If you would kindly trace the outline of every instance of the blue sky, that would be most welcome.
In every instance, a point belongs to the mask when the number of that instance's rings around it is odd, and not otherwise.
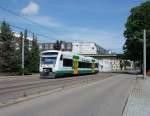
[[[33,24],[18,17],[12,15],[0,9],[0,20],[4,20],[4,19],[13,25],[28,29],[34,32],[48,36],[48,38],[39,36],[38,38],[40,42],[55,42],[57,39],[72,42],[94,42],[108,50],[111,50],[118,53],[122,53],[122,47],[125,40],[123,36],[123,32],[125,28],[124,25],[130,13],[131,8],[140,4],[147,0],[0,0],[0,6],[4,7],[16,13],[17,14],[39,23],[48,28],[46,29],[41,27],[37,25]],[[19,32],[21,30],[14,30]]]

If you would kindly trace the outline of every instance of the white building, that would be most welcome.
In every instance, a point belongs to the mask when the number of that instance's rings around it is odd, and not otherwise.
[[[99,61],[99,71],[101,72],[105,72],[112,71],[112,65],[109,60],[110,59],[102,59],[100,60]]]
[[[122,59],[122,54],[92,54],[94,55],[89,54],[89,56],[88,54],[84,55],[89,57],[90,55],[90,57],[94,57],[95,59],[99,60],[99,71],[105,72],[110,71],[120,71],[121,70],[120,65],[120,64],[122,60],[121,57]],[[133,68],[132,64],[130,67],[127,67],[128,69],[132,69]],[[124,66],[123,69],[124,71]]]
[[[16,49],[19,49],[19,44],[23,42],[22,41],[20,38],[20,34],[16,32],[14,32],[15,40],[14,41],[16,45]],[[28,36],[26,41],[30,42],[29,43],[29,50],[31,50],[32,44],[32,40],[34,39]]]
[[[80,54],[104,54],[108,53],[108,51],[101,47],[96,44],[97,43],[91,42],[75,42],[73,43],[72,44],[72,52]]]

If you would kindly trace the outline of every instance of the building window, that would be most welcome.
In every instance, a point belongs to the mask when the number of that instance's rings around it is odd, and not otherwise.
[[[49,44],[49,49],[53,50],[54,48],[54,44]]]
[[[20,43],[16,43],[16,50],[19,50],[20,49],[19,44]]]
[[[72,44],[71,43],[67,43],[66,46],[66,50],[67,50],[71,51],[72,49]]]
[[[45,50],[48,50],[49,46],[48,48],[48,44],[45,44]]]
[[[40,44],[39,47],[40,50],[42,50],[42,44]]]
[[[116,67],[117,66],[113,66],[114,70]]]

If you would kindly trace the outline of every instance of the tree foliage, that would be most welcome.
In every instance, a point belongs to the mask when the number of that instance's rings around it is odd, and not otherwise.
[[[34,34],[33,37],[33,41],[30,40],[26,37],[28,37],[28,33],[26,29],[24,32],[20,32],[20,36],[18,37],[14,36],[14,34],[11,29],[9,25],[9,24],[4,21],[5,22],[2,22],[0,30],[0,72],[19,72],[21,75],[22,69],[21,70],[22,58],[22,41],[24,38],[24,73],[27,74],[31,73],[32,72],[39,72],[39,47],[37,42],[37,38]]]
[[[15,53],[16,67],[16,72],[20,72],[21,71],[22,59],[22,44],[23,36],[23,32],[20,32],[20,35],[18,39],[16,38],[17,39],[16,42],[17,40],[16,44],[17,42],[16,47]]]
[[[30,68],[31,72],[39,72],[39,63],[40,57],[39,52],[39,48],[37,40],[37,38],[33,33],[33,37],[32,44],[30,54]]]
[[[9,24],[4,21],[1,24],[0,40],[0,45],[1,43],[0,48],[1,51],[0,56],[0,70],[3,72],[9,71],[10,72],[14,70],[15,64],[15,49],[14,36],[12,31],[9,25]]]
[[[123,49],[124,49],[124,53],[126,57],[126,58],[130,59],[134,61],[139,61],[142,65],[143,53],[143,30],[146,29],[147,35],[147,59],[148,69],[150,69],[150,61],[149,63],[150,55],[150,23],[150,1],[148,1],[143,3],[139,6],[135,7],[131,9],[131,13],[127,20],[126,24],[125,25],[126,28],[124,32],[124,35],[126,39]]]
[[[29,46],[30,42],[29,44],[29,39],[27,39],[28,35],[28,31],[26,29],[24,32],[24,69],[26,73],[29,73],[30,71],[30,61],[31,63],[30,58],[30,53]]]
[[[64,42],[60,40],[60,42],[58,39],[54,45],[54,49],[57,50],[61,50],[61,44]]]

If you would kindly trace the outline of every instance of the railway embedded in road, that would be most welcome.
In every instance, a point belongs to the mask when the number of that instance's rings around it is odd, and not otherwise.
[[[0,82],[0,102],[6,102],[13,99],[16,99],[30,95],[31,95],[47,91],[54,90],[54,89],[68,87],[68,86],[83,83],[87,83],[92,81],[96,81],[107,78],[113,75],[116,75],[113,73],[98,73],[94,75],[79,76],[75,77],[58,78],[56,79],[40,79],[39,77],[29,78],[8,79],[1,81]]]
[[[133,86],[133,85],[136,80],[137,75],[121,74],[116,74],[112,76],[108,75],[105,75],[106,78],[104,79],[104,74],[103,76],[101,75],[103,74],[99,73],[93,77],[83,76],[84,80],[87,77],[93,81],[88,84],[78,84],[73,87],[64,89],[59,89],[44,93],[39,95],[24,97],[15,102],[11,103],[14,105],[9,106],[7,106],[11,104],[4,105],[9,107],[3,107],[3,109],[1,105],[0,114],[3,116],[24,116],[28,115],[41,116],[53,115],[58,116],[93,116],[121,116],[122,113],[124,109],[125,104],[129,94],[129,92]],[[104,80],[99,81],[97,80],[99,79],[103,79]],[[90,78],[95,78],[94,80]],[[21,101],[25,101],[21,103],[20,104]],[[18,104],[13,104],[16,103]]]

